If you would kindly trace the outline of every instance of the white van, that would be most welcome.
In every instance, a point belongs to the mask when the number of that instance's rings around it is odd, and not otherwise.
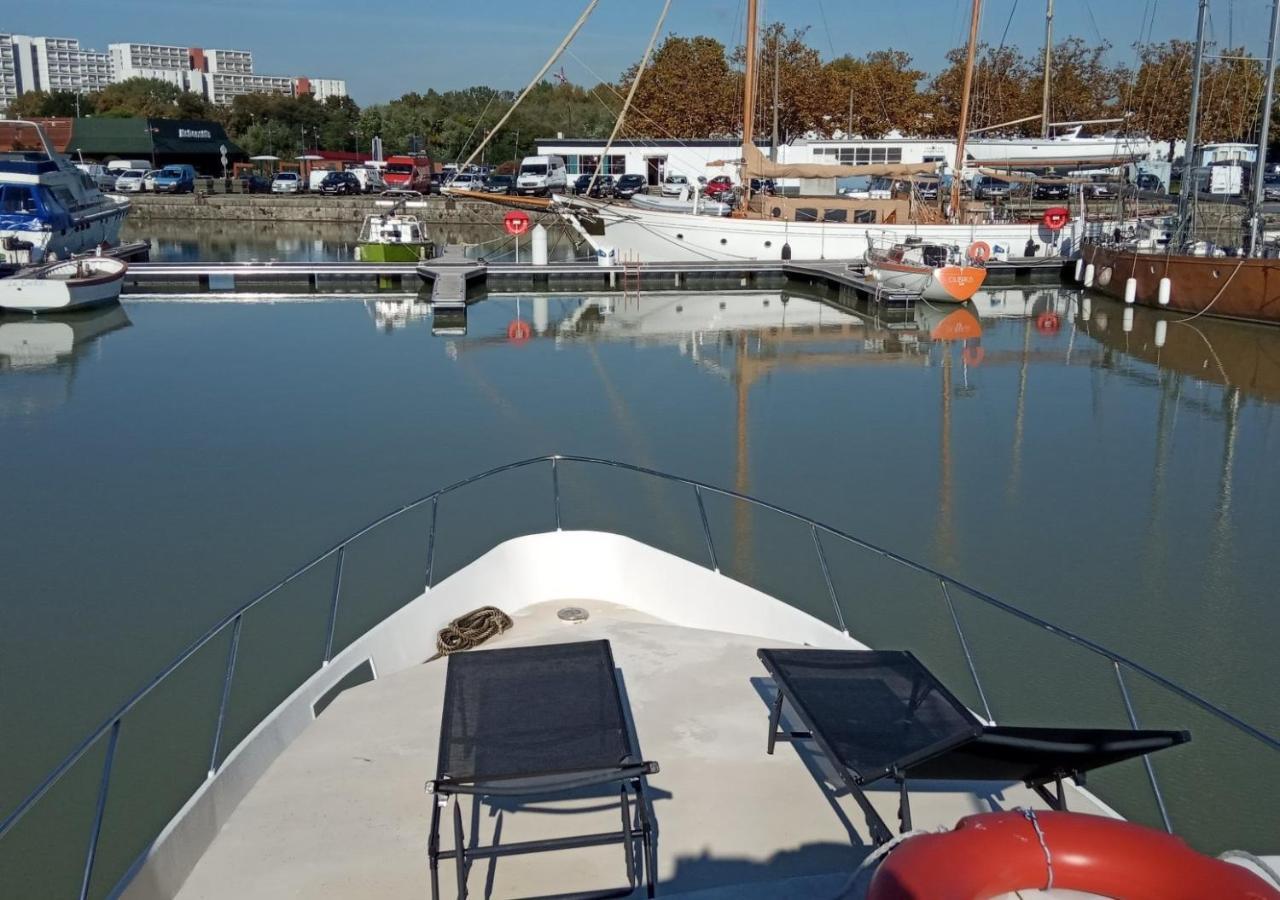
[[[147,160],[134,160],[118,159],[107,162],[106,166],[107,170],[118,175],[120,172],[128,170],[141,170],[145,172],[153,168],[152,164]]]
[[[543,196],[558,192],[562,193],[567,190],[567,171],[563,157],[557,156],[530,156],[524,158],[521,164],[516,184],[516,193],[522,195],[531,194]]]
[[[387,190],[387,185],[380,169],[366,164],[362,166],[350,166],[347,170],[356,176],[361,185],[362,189],[365,193],[381,192]]]

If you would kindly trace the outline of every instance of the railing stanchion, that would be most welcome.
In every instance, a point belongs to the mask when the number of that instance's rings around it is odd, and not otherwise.
[[[438,502],[438,496],[432,499],[431,515],[429,528],[425,582],[425,589],[429,590],[432,585],[433,568]]]
[[[218,766],[218,758],[226,714],[229,704],[232,682],[236,663],[243,616],[237,615],[233,624],[223,685],[208,771],[208,777],[212,777],[216,773]]]
[[[706,545],[713,571],[719,573],[718,561],[706,512],[700,486],[694,483],[694,488]]]
[[[969,670],[982,704],[986,720],[993,723],[994,721],[985,692],[983,688],[966,638],[954,604],[950,597],[947,582],[943,579],[939,579],[939,583],[952,620]]]
[[[816,525],[811,525],[811,532],[825,582],[835,613],[839,627],[844,634],[848,635],[849,631],[845,622],[836,591],[829,569],[825,554]]]
[[[558,457],[554,456],[551,459],[554,500],[554,517],[556,532],[562,531],[561,512],[560,491],[558,471]]]
[[[79,896],[80,900],[84,900],[88,897],[100,834],[106,806],[110,781],[121,722],[118,717],[111,725],[95,811],[92,822]]]
[[[1142,761],[1154,796],[1164,829],[1172,835],[1173,831],[1166,807],[1149,755],[1143,754]],[[1135,730],[1139,730],[1139,725],[1120,666],[1117,660],[1112,660],[1113,668],[1131,727]]]
[[[342,582],[346,544],[341,544],[337,552],[337,561],[334,578],[330,611],[328,621],[323,665],[327,665],[331,661],[334,636],[339,605]]]

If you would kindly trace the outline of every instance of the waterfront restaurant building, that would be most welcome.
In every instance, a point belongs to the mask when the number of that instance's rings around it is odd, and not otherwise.
[[[230,139],[221,125],[213,121],[136,118],[85,117],[38,120],[57,152],[66,154],[75,161],[108,162],[118,159],[148,160],[157,168],[170,164],[191,164],[200,175],[222,176],[221,148],[226,146],[229,172],[233,163],[245,161],[247,154]]]
[[[740,142],[735,139],[708,139],[620,140],[614,142],[607,160],[600,158],[607,142],[603,139],[566,138],[558,137],[537,140],[537,154],[563,156],[570,176],[592,173],[598,165],[602,174],[644,174],[650,186],[659,184],[667,173],[684,175],[691,180],[727,175],[738,181],[736,160],[741,158]],[[796,164],[821,163],[844,164],[945,162],[954,158],[955,142],[947,139],[923,139],[888,136],[880,139],[846,139],[798,140],[778,148],[779,162]],[[788,190],[834,193],[835,183],[818,180],[811,184],[790,178],[779,185]],[[756,140],[766,157],[769,153],[768,141]],[[730,165],[717,165],[726,160]]]

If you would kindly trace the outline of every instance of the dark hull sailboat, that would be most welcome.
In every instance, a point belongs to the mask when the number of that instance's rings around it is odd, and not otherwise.
[[[1126,300],[1126,283],[1134,278],[1134,301],[1144,306],[1253,322],[1280,324],[1280,259],[1268,258],[1201,256],[1144,252],[1123,246],[1086,243],[1083,248],[1083,262],[1094,267],[1092,289],[1118,300]],[[1161,303],[1161,282],[1168,278],[1167,303]]]

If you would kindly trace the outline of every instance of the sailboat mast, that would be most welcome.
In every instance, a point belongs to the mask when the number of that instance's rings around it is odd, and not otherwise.
[[[1252,196],[1250,215],[1250,231],[1248,247],[1251,255],[1258,255],[1260,250],[1263,218],[1262,207],[1264,196],[1264,180],[1274,89],[1276,65],[1276,45],[1280,30],[1280,0],[1273,0],[1273,4],[1263,100],[1262,116],[1253,175]]]
[[[780,40],[775,40],[773,50],[774,61],[773,76],[772,134],[771,139],[772,158],[776,163],[778,160],[779,130],[779,96],[780,74]]]
[[[951,190],[951,214],[953,218],[959,214],[960,192],[960,181],[964,168],[967,125],[981,9],[981,0],[973,0],[965,70],[962,89],[960,117],[957,144],[957,150]]]
[[[1052,52],[1053,21],[1054,13],[1054,0],[1047,0],[1045,39],[1043,71],[1041,127],[1041,137],[1047,139],[1049,135]]]
[[[1188,126],[1184,158],[1182,185],[1179,193],[1178,244],[1183,243],[1188,237],[1188,218],[1196,188],[1194,157],[1197,138],[1198,111],[1202,74],[1208,0],[1199,0],[1198,9],[1196,42],[1193,60],[1192,85]]]
[[[748,0],[745,42],[745,63],[743,101],[743,145],[754,144],[754,122],[757,55],[758,0]]]

